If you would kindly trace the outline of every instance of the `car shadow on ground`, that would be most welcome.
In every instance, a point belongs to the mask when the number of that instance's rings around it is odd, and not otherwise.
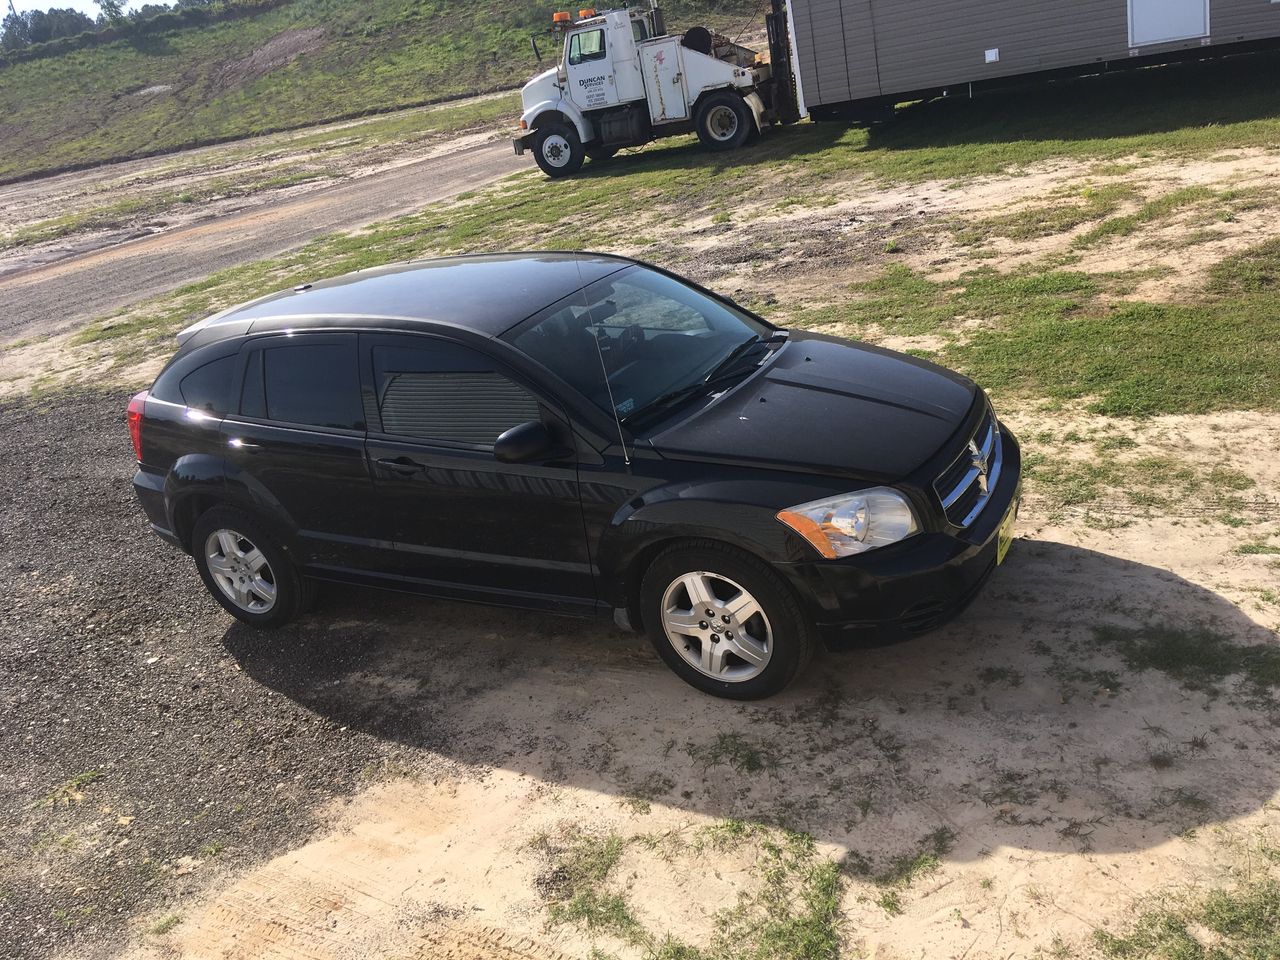
[[[1212,592],[1163,570],[1061,543],[1022,540],[972,608],[949,628],[900,646],[821,656],[798,684],[771,700],[742,704],[701,695],[668,673],[643,639],[597,623],[343,588],[327,589],[320,609],[295,626],[262,635],[235,625],[223,637],[228,650],[255,680],[334,722],[400,745],[408,758],[438,753],[464,763],[508,769],[547,781],[707,814],[780,823],[875,858],[898,856],[941,828],[956,838],[950,859],[973,860],[1001,846],[1047,851],[1131,851],[1153,847],[1200,824],[1223,822],[1257,811],[1275,796],[1280,779],[1275,743],[1280,714],[1272,694],[1224,674],[1215,644],[1275,644],[1275,636]],[[1175,658],[1162,656],[1162,644],[1178,648]],[[1207,667],[1194,655],[1203,646]]]

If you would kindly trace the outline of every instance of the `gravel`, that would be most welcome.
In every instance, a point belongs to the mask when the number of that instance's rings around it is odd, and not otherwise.
[[[328,800],[351,793],[408,748],[426,744],[429,718],[417,715],[382,717],[383,726],[413,726],[414,737],[332,709],[314,710],[325,689],[367,657],[377,639],[349,626],[306,631],[305,626],[263,635],[243,630],[205,595],[190,559],[149,533],[131,488],[132,457],[123,417],[128,396],[116,394],[61,394],[33,403],[0,405],[1,490],[0,575],[5,586],[0,633],[0,956],[19,959],[69,951],[92,957],[114,955],[128,937],[158,920],[167,904],[202,887],[212,873],[259,861],[295,844],[317,826],[315,810]]]

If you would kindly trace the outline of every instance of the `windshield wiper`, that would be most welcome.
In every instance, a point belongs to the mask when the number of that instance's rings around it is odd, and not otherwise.
[[[662,394],[638,410],[622,419],[622,423],[630,423],[636,420],[645,419],[664,410],[673,408],[707,392],[707,389],[727,380],[736,379],[740,373],[732,370],[733,364],[757,345],[772,342],[784,333],[780,331],[766,340],[755,335],[750,339],[738,345],[724,358],[713,367],[704,378]]]
[[[755,334],[749,339],[737,345],[707,373],[701,383],[706,384],[718,379],[732,368],[733,364],[743,357],[755,347],[765,342],[759,335]]]

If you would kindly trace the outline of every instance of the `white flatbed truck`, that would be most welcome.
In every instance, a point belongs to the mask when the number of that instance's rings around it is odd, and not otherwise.
[[[565,177],[579,171],[585,159],[606,160],[623,147],[639,145],[661,137],[694,132],[708,149],[722,151],[741,147],[771,123],[800,119],[783,57],[773,50],[768,58],[702,28],[694,28],[681,37],[666,35],[659,6],[647,9],[581,10],[577,19],[558,12],[553,23],[556,35],[563,35],[563,53],[558,65],[534,77],[522,89],[523,111],[514,145],[517,155],[531,150],[538,165],[551,178]]]

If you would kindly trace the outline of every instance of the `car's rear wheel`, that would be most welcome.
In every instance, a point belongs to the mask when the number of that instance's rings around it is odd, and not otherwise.
[[[192,548],[198,570],[210,594],[230,613],[246,624],[264,628],[280,626],[294,618],[306,608],[312,596],[312,585],[301,576],[276,539],[249,515],[230,507],[214,507],[200,516],[192,532]]]
[[[707,693],[734,699],[754,699],[772,695],[787,686],[807,663],[813,653],[813,632],[797,601],[785,583],[764,563],[735,549],[713,541],[700,541],[671,548],[658,555],[645,573],[641,586],[641,610],[645,628],[660,657],[686,682]]]

